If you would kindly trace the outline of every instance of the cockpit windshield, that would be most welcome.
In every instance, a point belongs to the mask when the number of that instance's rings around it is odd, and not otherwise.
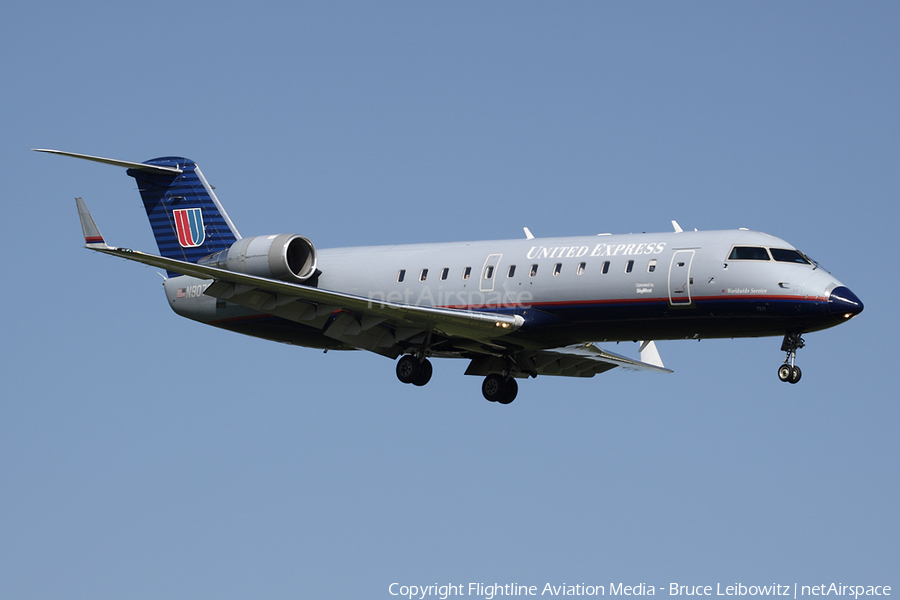
[[[803,264],[811,264],[809,260],[802,254],[796,250],[788,249],[771,248],[771,254],[775,261],[782,262],[789,262]]]
[[[734,246],[728,258],[730,260],[752,260],[769,261],[770,258],[766,248],[749,246]]]
[[[794,249],[778,248],[769,248],[758,246],[734,246],[731,251],[727,260],[772,261],[811,265],[818,269],[819,265],[800,251]]]

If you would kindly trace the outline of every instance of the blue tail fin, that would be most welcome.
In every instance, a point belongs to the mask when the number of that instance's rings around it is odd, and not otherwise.
[[[171,168],[171,171],[142,169],[138,166],[128,169],[127,174],[135,178],[161,255],[168,258],[193,262],[229,247],[241,237],[194,161],[179,157],[163,157],[147,161],[143,164]]]
[[[127,168],[127,174],[135,178],[161,255],[168,258],[195,263],[200,259],[228,248],[241,237],[196,164],[189,159],[178,157],[162,157],[141,163],[49,149],[34,149],[40,152],[67,156]]]

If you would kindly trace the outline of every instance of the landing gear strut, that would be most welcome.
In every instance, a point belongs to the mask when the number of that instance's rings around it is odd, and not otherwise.
[[[784,363],[778,369],[778,378],[783,382],[788,382],[794,385],[801,380],[802,373],[799,367],[794,364],[796,356],[796,351],[804,347],[805,343],[800,334],[796,333],[790,333],[785,335],[781,350],[787,353]]]
[[[399,380],[404,383],[410,383],[417,386],[423,386],[429,382],[433,372],[432,364],[424,357],[420,359],[415,356],[409,355],[404,355],[398,362],[396,368],[396,373]]]

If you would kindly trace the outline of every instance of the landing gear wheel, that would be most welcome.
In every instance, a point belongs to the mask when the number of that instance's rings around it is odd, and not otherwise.
[[[416,386],[424,386],[429,382],[432,376],[433,370],[432,364],[426,359],[419,364],[420,372],[416,378],[412,383]]]
[[[801,369],[794,364],[797,351],[805,346],[805,342],[799,333],[787,333],[784,338],[781,350],[787,353],[784,363],[779,367],[778,374],[779,379],[783,382],[788,382],[795,385],[801,378]]]
[[[504,398],[507,387],[505,378],[501,375],[497,374],[489,374],[485,379],[482,385],[482,392],[485,399],[491,402],[497,402]]]
[[[422,371],[422,364],[414,357],[410,355],[404,355],[398,362],[396,368],[396,373],[399,380],[404,383],[413,383],[417,381],[421,375]]]
[[[788,364],[782,364],[778,369],[778,377],[782,382],[786,382],[790,381],[793,374],[793,368]],[[398,369],[399,371],[399,364]],[[798,378],[799,381],[799,375]]]
[[[517,395],[518,389],[517,383],[515,379],[510,378],[505,381],[506,389],[503,398],[499,399],[498,402],[505,405],[510,403],[514,401]]]
[[[499,374],[490,374],[485,379],[482,386],[482,391],[484,398],[491,402],[497,402],[501,404],[510,404],[516,398],[518,390],[518,384],[514,379],[505,377]]]

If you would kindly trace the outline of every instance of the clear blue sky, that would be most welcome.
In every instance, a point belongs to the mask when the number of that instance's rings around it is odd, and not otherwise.
[[[896,375],[900,161],[900,7],[892,2],[427,3],[5,2],[0,9],[0,97],[6,241],[0,353],[0,598],[390,598],[387,585],[458,582],[684,584],[831,583],[900,586],[900,446]],[[583,381],[546,377],[521,383],[518,400],[507,408],[487,403],[461,361],[436,361],[432,383],[420,389],[398,383],[392,362],[372,354],[321,352],[269,343],[198,325],[169,311],[156,270],[83,251],[73,197],[84,196],[109,243],[156,251],[135,185],[121,169],[28,152],[37,146],[140,161],[169,154],[197,160],[243,235],[300,232],[322,246],[520,237],[526,225],[538,236],[669,230],[672,218],[688,229],[750,228],[781,236],[818,260],[865,301],[865,313],[839,328],[809,335],[799,358],[804,380],[794,387],[777,381],[780,339],[661,342],[659,348],[672,376],[614,372]],[[610,348],[633,355],[631,344]]]

